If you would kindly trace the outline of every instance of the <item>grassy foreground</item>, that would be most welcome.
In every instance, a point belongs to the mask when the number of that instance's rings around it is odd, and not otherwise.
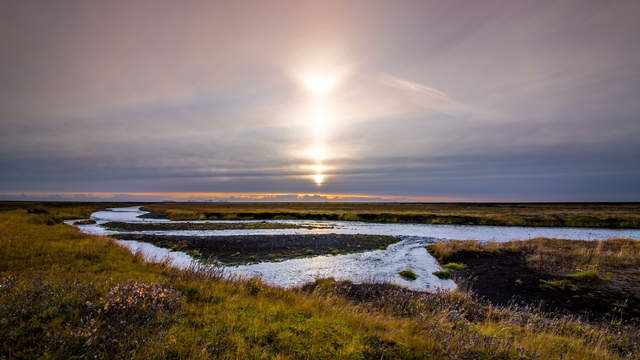
[[[433,204],[425,203],[152,203],[144,206],[145,210],[168,215],[169,219],[178,220],[266,219],[313,219],[382,222],[399,222],[441,224],[467,224],[471,225],[579,227],[626,228],[640,228],[640,204],[636,203],[524,203],[520,204],[446,203]]]
[[[479,304],[464,293],[438,294],[417,294],[392,286],[355,287],[348,283],[325,280],[305,289],[289,290],[269,287],[256,280],[242,281],[223,278],[217,269],[204,272],[175,270],[165,264],[146,264],[139,255],[133,255],[110,239],[82,234],[72,227],[51,221],[51,215],[16,210],[0,213],[0,359],[58,358],[233,359],[420,359],[424,358],[447,359],[603,359],[638,358],[638,330],[613,323],[589,324],[567,318],[546,317],[530,309],[496,308]]]

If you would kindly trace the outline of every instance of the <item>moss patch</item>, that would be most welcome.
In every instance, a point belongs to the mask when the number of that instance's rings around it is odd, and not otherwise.
[[[405,270],[398,273],[404,278],[412,281],[417,279],[417,275],[411,270]]]

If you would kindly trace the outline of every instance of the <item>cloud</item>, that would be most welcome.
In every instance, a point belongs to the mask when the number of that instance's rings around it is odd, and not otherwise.
[[[461,115],[465,112],[466,106],[456,101],[442,91],[426,85],[415,82],[390,75],[382,74],[379,78],[381,83],[395,89],[404,91],[397,96],[407,102],[409,102],[422,108],[436,111],[451,115]],[[414,96],[408,95],[407,92],[415,93]]]

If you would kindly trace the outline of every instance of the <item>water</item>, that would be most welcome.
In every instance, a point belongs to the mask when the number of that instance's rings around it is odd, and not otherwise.
[[[127,232],[143,234],[204,236],[237,235],[312,234],[365,234],[398,236],[401,240],[386,249],[353,254],[332,256],[320,256],[275,262],[269,262],[225,268],[226,273],[240,277],[259,277],[268,284],[285,287],[296,287],[320,278],[332,277],[338,280],[349,280],[357,283],[367,281],[395,283],[418,291],[450,290],[456,286],[452,280],[442,280],[433,275],[434,271],[441,270],[435,259],[425,250],[425,245],[433,242],[454,239],[466,240],[499,241],[522,240],[538,237],[591,240],[603,240],[615,237],[640,239],[640,230],[632,229],[549,228],[480,226],[466,225],[393,224],[334,221],[300,220],[279,220],[271,222],[278,222],[314,226],[314,229],[267,229],[186,231],[149,231]],[[85,233],[100,235],[117,234],[99,226],[110,221],[135,222],[175,222],[165,219],[144,219],[137,216],[147,213],[137,207],[127,207],[95,212],[91,216],[98,224],[77,226]],[[129,240],[118,240],[133,252],[140,251],[148,261],[170,260],[174,266],[182,268],[190,266],[195,260],[187,254],[158,247],[152,244]],[[415,281],[404,280],[398,273],[409,268],[419,276]],[[238,222],[234,221],[189,221],[194,222]]]
[[[317,227],[313,229],[257,229],[235,230],[163,231],[141,231],[129,233],[164,235],[210,236],[229,235],[266,235],[289,234],[361,234],[424,237],[444,240],[454,239],[463,240],[500,241],[525,240],[537,237],[542,237],[581,240],[605,240],[611,238],[631,238],[640,240],[640,229],[614,229],[539,227],[511,227],[468,225],[446,225],[391,223],[374,223],[339,221],[299,220],[270,220],[274,222],[304,225]],[[83,232],[100,235],[113,234],[117,232],[107,230],[98,225],[110,221],[137,222],[205,222],[224,223],[241,221],[172,221],[165,219],[143,219],[136,217],[146,213],[137,207],[117,208],[112,211],[100,211],[92,214],[91,218],[97,221],[97,225],[84,225],[80,226]],[[257,220],[241,222],[257,222]]]

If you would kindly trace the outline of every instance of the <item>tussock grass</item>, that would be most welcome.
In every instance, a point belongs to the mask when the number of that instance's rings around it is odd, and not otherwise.
[[[445,270],[441,270],[433,272],[433,276],[434,275],[441,279],[452,279],[453,277],[453,271],[452,271],[448,269],[443,269]]]
[[[595,282],[603,280],[600,277],[595,271],[590,270],[588,271],[584,271],[576,273],[570,274],[567,276],[575,280],[582,281],[591,282]]]
[[[417,275],[411,270],[406,270],[399,272],[399,275],[408,280],[415,280],[417,279]]]
[[[399,287],[376,303],[375,289],[363,291],[367,301],[357,302],[327,280],[313,291],[280,289],[267,286],[258,280],[231,279],[218,267],[198,267],[182,271],[171,268],[167,263],[151,264],[107,238],[81,234],[75,228],[61,224],[48,225],[26,210],[0,213],[0,355],[9,359],[90,357],[94,358],[267,359],[369,359],[420,358],[455,359],[499,358],[506,359],[572,358],[577,359],[629,359],[637,357],[637,329],[611,325],[591,325],[570,319],[549,318],[532,311],[475,306],[473,300],[462,293],[414,295]]]
[[[456,271],[464,269],[466,266],[466,265],[459,263],[454,262],[450,262],[443,265],[444,268],[447,269],[454,271]]]

